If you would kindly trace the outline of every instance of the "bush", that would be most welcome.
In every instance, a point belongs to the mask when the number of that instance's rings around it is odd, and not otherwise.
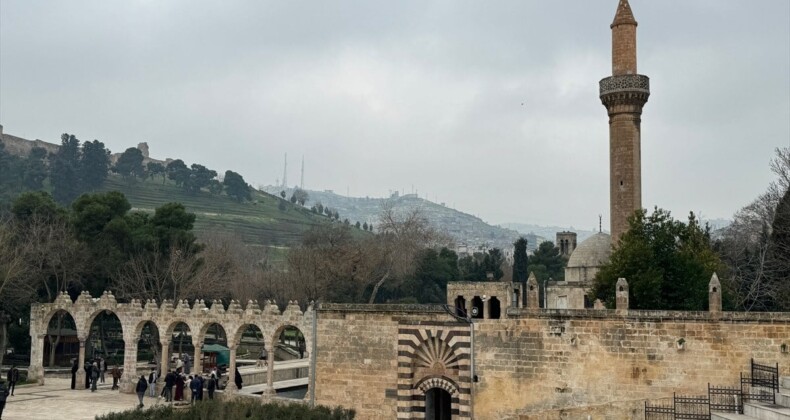
[[[186,409],[175,409],[169,406],[162,406],[141,410],[137,409],[95,417],[99,420],[214,420],[218,419],[231,420],[242,419],[261,420],[352,420],[355,416],[354,411],[341,408],[331,408],[320,406],[312,408],[303,404],[278,404],[274,403],[264,404],[251,399],[242,398],[229,401],[207,400],[194,405]]]

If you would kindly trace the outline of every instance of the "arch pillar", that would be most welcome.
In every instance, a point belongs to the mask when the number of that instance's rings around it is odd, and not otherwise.
[[[265,343],[267,350],[269,355],[267,359],[267,386],[262,393],[262,397],[270,396],[276,394],[276,392],[273,386],[275,354],[274,339]]]
[[[229,380],[226,386],[225,391],[228,393],[237,393],[238,389],[235,383],[236,354],[237,347],[235,344],[229,347],[230,353],[229,357],[228,376]]]
[[[137,354],[138,344],[137,340],[126,338],[124,345],[124,360],[123,373],[121,379],[121,383],[119,384],[120,392],[125,393],[134,393],[137,381]]]
[[[31,354],[30,363],[28,371],[28,380],[36,380],[39,385],[44,385],[44,376],[43,363],[45,339],[46,335],[45,333],[35,333],[31,335]]]
[[[194,374],[198,375],[202,375],[203,371],[202,360],[202,348],[204,343],[203,340],[194,342],[194,349],[192,369],[194,370]],[[197,337],[194,338],[197,340]]]
[[[75,389],[83,389],[84,387],[78,384],[84,384],[85,376],[85,371],[84,367],[85,361],[85,348],[87,337],[78,337],[79,343],[78,368],[76,375],[78,385]]]
[[[169,340],[159,340],[162,347],[160,365],[160,374],[162,378],[170,371],[169,366],[169,358],[170,350],[169,346],[170,344]]]

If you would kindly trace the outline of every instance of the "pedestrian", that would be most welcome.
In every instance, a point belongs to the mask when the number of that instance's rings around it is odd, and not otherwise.
[[[13,364],[7,374],[8,386],[8,390],[10,391],[10,395],[13,396],[14,394],[15,386],[19,379],[19,370]]]
[[[208,396],[210,400],[213,400],[214,392],[217,387],[217,381],[214,374],[212,374],[207,384]]]
[[[150,373],[149,376],[148,380],[150,391],[150,397],[156,397],[156,382],[158,378],[158,376],[155,368],[152,368]]]
[[[103,385],[105,382],[105,373],[107,369],[106,363],[104,359],[100,357],[99,361],[100,375],[100,381]]]
[[[112,391],[113,390],[119,389],[118,384],[118,383],[121,377],[121,371],[118,366],[119,365],[114,365],[113,369],[111,370],[111,374],[113,381]]]
[[[198,401],[200,380],[199,381],[198,375],[194,377],[190,376],[189,386],[191,393],[191,403],[194,403],[197,399]]]
[[[139,400],[139,404],[138,408],[143,408],[144,404],[143,403],[144,396],[147,388],[147,382],[144,375],[141,375],[136,386],[136,392]]]
[[[78,365],[77,360],[73,358],[71,361],[72,361],[71,372],[72,372],[71,383],[71,388],[73,391],[76,387],[76,374],[78,370]]]
[[[90,382],[91,372],[92,366],[89,361],[84,362],[85,380],[85,389],[89,389],[90,387]]]
[[[235,369],[234,381],[238,390],[242,389],[243,382],[242,377],[237,367]]]
[[[97,383],[99,379],[100,375],[98,363],[94,362],[91,369],[91,392],[95,392],[97,388]]]
[[[164,393],[165,401],[168,402],[172,402],[173,396],[172,389],[176,382],[176,376],[174,372],[170,371],[165,377]]]
[[[303,339],[299,339],[298,343],[298,347],[300,358],[301,359],[305,358],[304,357],[304,354],[306,349],[305,342]]]
[[[182,357],[178,357],[178,358],[176,361],[176,371],[177,373],[181,373],[183,371],[184,363]]]
[[[188,354],[185,353],[183,356],[184,362],[184,372],[187,376],[188,375],[190,374],[191,364],[191,359]]]
[[[268,352],[267,351],[264,346],[264,348],[262,348],[260,353],[259,358],[257,365],[258,367],[267,366],[268,366],[267,360],[268,356]]]
[[[2,418],[2,413],[4,409],[6,402],[8,394],[8,391],[4,382],[2,378],[0,378],[0,418]]]
[[[202,375],[198,375],[195,379],[199,382],[197,386],[198,390],[198,394],[197,398],[198,402],[203,400],[204,379]]]

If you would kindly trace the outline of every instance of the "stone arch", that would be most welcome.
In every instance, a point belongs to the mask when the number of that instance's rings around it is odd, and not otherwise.
[[[121,325],[122,336],[127,338],[128,328],[124,328],[124,324],[122,320],[122,315],[116,308],[104,307],[94,309],[85,319],[85,322],[83,326],[85,332],[85,336],[86,340],[90,334],[90,330],[95,319],[103,312],[107,314],[111,313],[113,315],[118,319]]]
[[[65,309],[54,309],[47,314],[42,320],[43,327],[41,330],[44,334],[43,341],[42,364],[51,367],[59,365],[64,365],[65,361],[62,357],[78,358],[80,341],[84,341],[80,334],[79,328],[77,324],[77,318],[69,311]],[[55,334],[49,334],[57,330],[51,330],[49,325],[54,322],[60,322],[61,329]],[[64,316],[60,321],[55,321],[61,312]],[[58,360],[58,352],[61,356],[61,360]],[[73,332],[69,331],[73,326]]]
[[[433,388],[439,388],[448,392],[451,396],[456,397],[459,393],[459,388],[456,382],[449,378],[444,376],[429,376],[422,379],[413,387],[425,393]]]
[[[238,346],[241,342],[243,334],[251,327],[257,328],[261,333],[263,342],[267,342],[267,335],[264,330],[261,326],[254,322],[245,322],[240,324],[232,334],[228,334],[228,345]]]

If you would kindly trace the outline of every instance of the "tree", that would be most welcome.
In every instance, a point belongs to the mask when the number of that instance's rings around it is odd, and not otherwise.
[[[414,274],[409,276],[398,289],[395,295],[399,301],[414,301],[418,303],[446,303],[446,295],[447,283],[458,279],[458,258],[455,252],[444,247],[438,252],[434,249],[425,249],[419,253]]]
[[[145,176],[145,171],[143,165],[144,157],[142,151],[135,147],[128,148],[121,154],[113,168],[113,171],[119,174],[126,179],[133,179],[138,178],[143,179]]]
[[[355,227],[358,229],[362,228],[361,227],[361,225],[359,221],[358,221],[355,223]]]
[[[25,189],[30,190],[41,190],[43,187],[43,183],[48,175],[47,162],[46,164],[47,153],[45,149],[38,147],[33,147],[24,163],[24,177],[23,184]]]
[[[162,176],[163,184],[165,183],[167,175],[165,167],[163,164],[156,162],[148,162],[146,166],[147,173],[152,180],[154,176],[158,175]]]
[[[292,203],[298,203],[303,206],[304,206],[308,199],[309,199],[309,195],[306,191],[299,188],[295,188],[292,194],[292,195],[291,199]]]
[[[187,191],[194,193],[198,193],[201,189],[209,187],[211,183],[217,176],[217,172],[199,164],[191,164],[191,171],[189,179],[185,184]]]
[[[252,199],[251,193],[251,189],[242,176],[234,171],[226,170],[223,182],[227,195],[239,202],[248,201]]]
[[[558,247],[551,241],[543,241],[529,258],[529,271],[535,273],[536,277],[541,285],[550,279],[557,281],[564,279],[564,270],[567,262],[562,256]]]
[[[220,195],[224,189],[223,185],[220,181],[216,179],[212,179],[209,183],[208,188],[210,194],[215,195]]]
[[[50,179],[53,189],[53,195],[56,201],[62,204],[67,204],[77,197],[82,190],[80,182],[80,141],[73,135],[65,133],[61,137],[61,146],[55,154],[50,157]]]
[[[708,284],[713,272],[722,272],[723,266],[718,256],[711,247],[709,228],[701,226],[694,214],[690,213],[687,223],[674,220],[668,211],[656,208],[649,217],[645,210],[636,211],[629,221],[629,230],[623,234],[608,263],[603,266],[594,278],[591,296],[600,299],[610,307],[614,305],[615,285],[618,278],[623,277],[628,280],[630,292],[630,308],[635,309],[676,310],[706,310],[708,302]]]
[[[166,168],[167,177],[175,182],[177,186],[182,186],[186,184],[189,180],[191,174],[190,170],[181,159],[176,159],[168,164]]]
[[[4,302],[0,308],[0,354],[5,355],[8,344],[8,324],[17,317],[13,316],[27,305],[33,298],[36,290],[32,283],[27,282],[27,248],[30,242],[26,241],[18,241],[19,237],[10,219],[0,219],[0,301]]]
[[[519,237],[514,244],[514,253],[513,276],[513,282],[526,282],[529,274],[528,271],[527,240],[523,237]]]
[[[285,199],[286,195],[286,193],[284,190],[280,192],[280,194],[281,198]]]
[[[80,159],[80,177],[84,191],[91,191],[95,190],[103,184],[107,177],[110,165],[110,152],[103,143],[95,139],[93,142],[85,142],[82,146],[82,153]]]
[[[315,206],[317,208],[317,212],[319,215],[324,213],[324,207],[322,203],[321,202],[317,202]]]
[[[366,231],[368,230],[368,226],[367,222],[364,222],[363,225],[363,230]]]

